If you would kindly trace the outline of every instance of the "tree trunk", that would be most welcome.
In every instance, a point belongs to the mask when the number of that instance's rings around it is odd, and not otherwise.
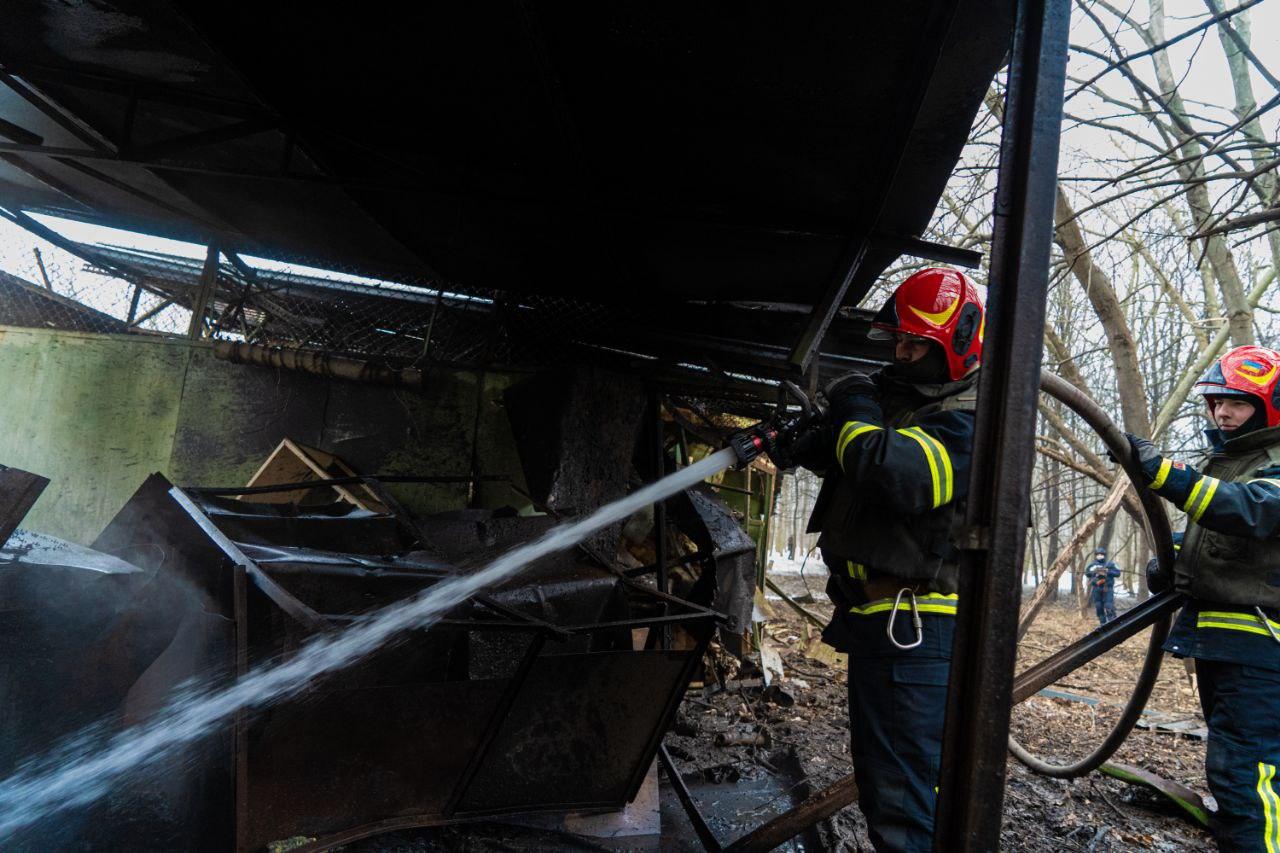
[[[1146,392],[1136,345],[1113,285],[1108,275],[1096,265],[1073,209],[1060,185],[1056,194],[1055,217],[1055,240],[1062,250],[1071,271],[1085,291],[1107,335],[1110,354],[1114,364],[1125,430],[1147,438],[1151,431]]]
[[[1186,198],[1196,230],[1202,231],[1214,224],[1213,207],[1207,186],[1202,180],[1205,174],[1202,160],[1203,148],[1196,137],[1186,132],[1188,117],[1167,52],[1163,49],[1151,54],[1157,79],[1167,110],[1175,119],[1172,130],[1180,146],[1181,160],[1176,167],[1180,178],[1187,186]],[[1222,291],[1232,343],[1237,346],[1254,343],[1252,311],[1246,300],[1245,289],[1230,249],[1223,234],[1206,237],[1205,254]],[[1149,38],[1157,44],[1165,41],[1164,0],[1151,0]]]
[[[1056,460],[1049,460],[1048,466],[1049,474],[1049,486],[1047,496],[1047,510],[1049,529],[1048,553],[1054,555],[1058,554],[1059,544],[1060,502],[1060,466]],[[1046,570],[1044,584],[1052,583],[1052,588],[1049,592],[1050,599],[1056,602],[1058,598],[1058,584],[1056,578],[1051,580],[1051,571]]]

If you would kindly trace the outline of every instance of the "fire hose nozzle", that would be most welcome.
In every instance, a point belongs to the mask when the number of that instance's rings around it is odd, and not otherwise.
[[[738,459],[735,469],[744,468],[762,453],[769,452],[775,447],[778,436],[778,428],[771,423],[761,423],[732,434],[727,441],[734,451]]]

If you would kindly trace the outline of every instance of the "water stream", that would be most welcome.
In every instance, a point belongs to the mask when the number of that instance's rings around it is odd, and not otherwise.
[[[734,451],[725,449],[597,510],[590,516],[553,528],[537,540],[511,550],[481,570],[445,580],[411,598],[377,611],[340,633],[314,637],[289,660],[254,669],[227,689],[186,689],[148,721],[95,746],[92,727],[52,755],[35,759],[0,784],[0,841],[23,827],[69,808],[86,805],[106,794],[122,775],[166,758],[180,747],[211,733],[221,722],[238,711],[263,707],[299,693],[318,677],[352,665],[408,630],[426,628],[475,594],[504,581],[543,556],[572,547],[586,537],[663,498],[684,490],[734,464]]]

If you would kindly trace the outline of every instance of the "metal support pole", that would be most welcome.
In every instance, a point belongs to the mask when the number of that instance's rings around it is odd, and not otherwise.
[[[215,244],[211,244],[208,248],[198,287],[191,309],[192,313],[188,331],[188,338],[195,340],[203,337],[204,316],[211,301],[216,286],[219,264],[219,247]]]
[[[1028,515],[1040,370],[1070,14],[1070,0],[1017,0],[995,205],[985,344],[977,407],[971,479],[961,557],[960,592],[935,829],[935,851],[995,851],[999,846],[1020,597],[1020,580]]]
[[[655,541],[656,582],[658,590],[663,593],[669,593],[669,568],[667,554],[666,529],[667,531],[665,500],[659,500],[653,504],[653,526]],[[651,392],[649,398],[652,420],[654,464],[654,481],[662,479],[666,474],[664,434],[665,430],[661,414],[661,400],[656,392]],[[671,635],[670,628],[664,625],[659,630],[658,647],[665,649],[670,647]]]

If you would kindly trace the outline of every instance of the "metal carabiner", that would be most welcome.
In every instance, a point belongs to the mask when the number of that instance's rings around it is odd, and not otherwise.
[[[1270,621],[1260,606],[1255,606],[1255,611],[1273,640],[1279,644],[1280,644],[1280,637],[1272,627]]]
[[[904,650],[914,649],[923,643],[923,625],[919,612],[916,597],[912,588],[903,588],[897,593],[886,628],[886,633],[891,643],[899,649]],[[904,644],[897,641],[894,635],[894,628],[897,613],[904,593],[910,595],[910,608],[912,616],[912,621],[916,635],[915,641],[909,644]]]

